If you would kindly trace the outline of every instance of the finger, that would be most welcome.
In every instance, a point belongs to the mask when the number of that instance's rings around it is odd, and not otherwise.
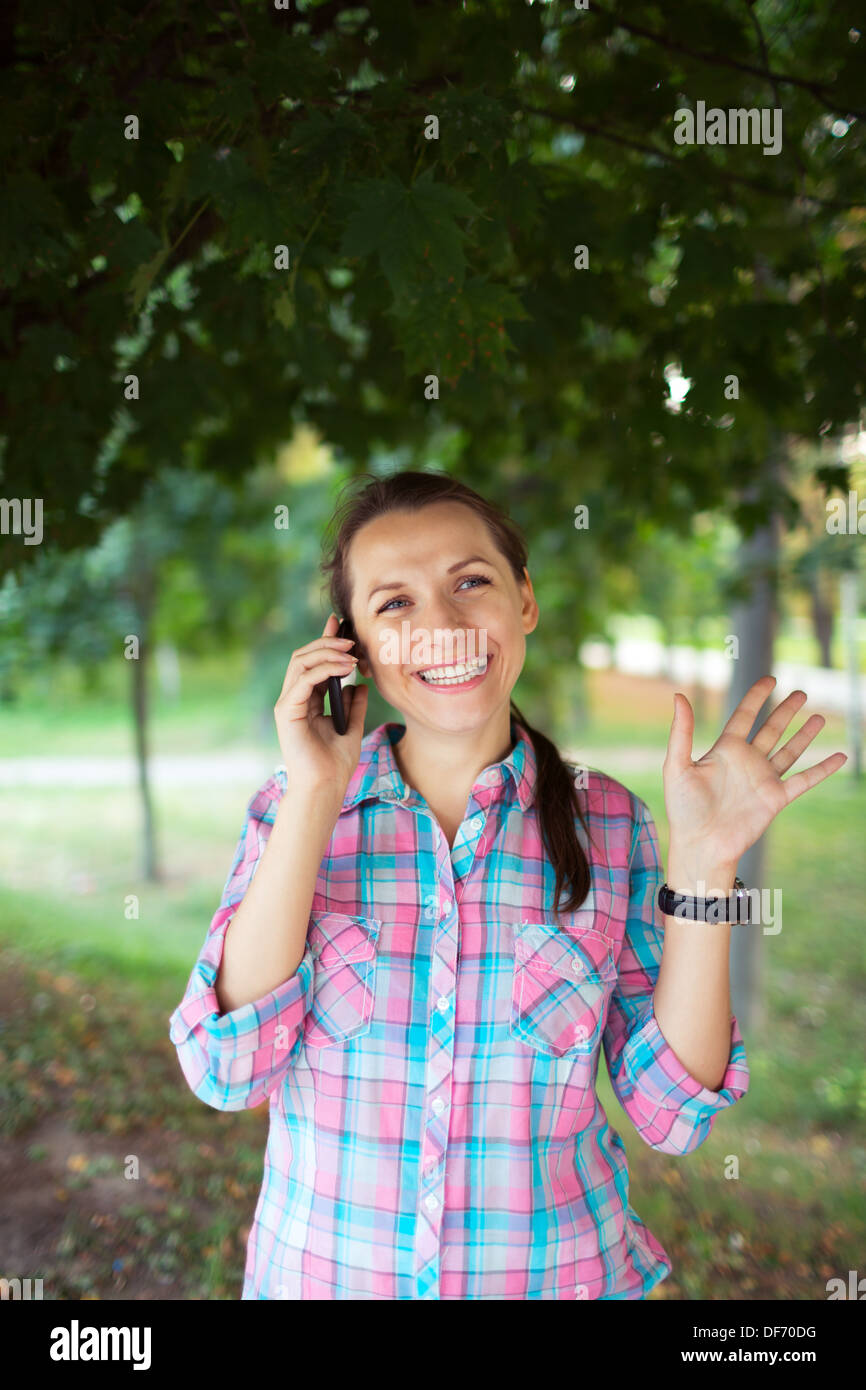
[[[304,656],[317,652],[326,650],[343,651],[351,651],[354,639],[348,638],[339,638],[333,635],[324,635],[295,649],[292,653],[290,660],[300,656]]]
[[[277,703],[287,705],[291,708],[305,706],[316,686],[321,685],[331,676],[347,676],[356,665],[349,655],[334,654],[325,655],[318,659],[308,658],[306,663],[298,662],[287,675],[287,681]]]
[[[734,734],[747,739],[757,716],[776,682],[772,675],[762,677],[751,686],[728,720],[722,731],[723,734]]]
[[[847,760],[847,756],[840,751],[829,756],[819,763],[794,775],[781,783],[786,792],[786,805],[809,789],[824,780],[844,764]]]
[[[674,716],[671,728],[665,762],[670,771],[677,772],[690,765],[691,759],[694,724],[694,714],[688,699],[678,691],[674,697]]]
[[[280,694],[284,694],[293,685],[299,670],[310,669],[315,662],[325,659],[335,658],[339,660],[354,655],[346,644],[345,639],[320,638],[304,647],[297,649],[293,652],[286,670]]]
[[[337,636],[341,624],[335,613],[332,613],[326,622],[322,637],[328,640],[335,640],[339,643],[344,643],[348,646],[356,645],[356,637],[348,637]]]
[[[795,690],[775,708],[752,740],[752,746],[766,755],[773,749],[798,710],[802,708],[808,697],[803,690]]]
[[[770,759],[770,764],[780,775],[789,769],[815,737],[827,721],[821,716],[816,714],[811,716],[801,728]]]
[[[333,612],[328,615],[324,625],[321,637],[299,647],[293,651],[289,664],[297,657],[306,655],[329,648],[340,651],[344,650],[349,651],[353,644],[353,639],[345,638],[336,636],[339,626],[339,620]]]

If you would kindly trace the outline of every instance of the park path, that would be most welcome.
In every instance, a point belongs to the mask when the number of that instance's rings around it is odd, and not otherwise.
[[[137,766],[131,757],[77,756],[25,757],[0,759],[0,789],[64,787],[80,789],[136,786]],[[153,787],[189,786],[193,784],[259,786],[274,770],[276,763],[258,751],[219,753],[203,755],[155,755],[150,760],[150,776]],[[615,776],[624,773],[660,769],[664,754],[656,747],[562,749],[564,755],[588,766],[602,769]]]
[[[638,698],[643,712],[658,712],[660,729],[670,718],[672,692],[677,689],[690,693],[698,680],[720,715],[731,672],[731,663],[717,651],[678,646],[668,649],[653,641],[621,639],[612,647],[597,643],[584,643],[580,655],[604,705],[613,699],[625,710]],[[130,755],[103,756],[81,755],[24,756],[0,758],[0,789],[55,787],[59,784],[78,789],[135,786],[137,778],[136,764]],[[204,753],[154,754],[148,762],[153,787],[189,786],[192,780],[211,785],[259,786],[273,771],[279,760],[278,754],[252,745]],[[809,711],[844,717],[850,697],[850,678],[845,671],[779,661],[773,667],[779,694],[802,688],[809,694]],[[624,746],[589,747],[560,745],[563,756],[618,777],[661,769],[665,748],[650,743]],[[847,738],[837,745],[847,749]]]

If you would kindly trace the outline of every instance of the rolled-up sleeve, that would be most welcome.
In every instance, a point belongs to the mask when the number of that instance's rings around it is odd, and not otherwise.
[[[214,988],[222,959],[226,931],[247,891],[267,843],[283,788],[280,778],[275,773],[250,800],[233,862],[223,892],[180,1003],[171,1016],[169,1034],[176,1048],[181,1068],[194,1095],[220,1111],[257,1107],[278,1085],[297,1054],[298,1040],[313,997],[314,963],[309,944],[295,974],[261,998],[223,1014]]]
[[[684,1154],[697,1148],[709,1134],[718,1113],[742,1097],[748,1089],[749,1073],[744,1045],[735,1017],[731,1015],[731,1037],[728,1063],[719,1090],[709,1090],[688,1072],[663,1036],[653,1010],[653,994],[661,963],[665,924],[656,898],[663,874],[659,858],[657,832],[647,805],[632,793],[635,815],[629,863],[629,906],[616,983],[603,1036],[603,1046],[614,1092],[645,1143],[665,1153]]]

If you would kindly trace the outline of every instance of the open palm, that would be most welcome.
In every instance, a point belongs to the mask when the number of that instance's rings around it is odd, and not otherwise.
[[[706,862],[735,866],[741,855],[755,842],[782,808],[836,771],[848,760],[841,751],[783,781],[782,776],[797,760],[826,722],[821,715],[813,715],[775,754],[771,753],[789,724],[808,697],[802,690],[795,690],[773,710],[750,743],[747,739],[758,713],[775,683],[775,677],[764,676],[754,683],[733,712],[712,748],[695,763],[691,760],[695,713],[684,695],[675,696],[675,713],[663,768],[665,801],[671,840],[681,849],[697,849]]]

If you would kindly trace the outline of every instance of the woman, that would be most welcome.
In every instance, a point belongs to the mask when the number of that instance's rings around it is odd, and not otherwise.
[[[293,652],[274,714],[285,764],[253,796],[222,899],[170,1030],[194,1094],[220,1110],[271,1104],[263,1183],[248,1244],[242,1298],[633,1299],[642,1297],[672,1269],[664,1250],[630,1205],[624,1145],[607,1121],[594,1084],[602,1048],[616,1095],[644,1141],[662,1152],[685,1155],[706,1139],[717,1114],[741,1097],[749,1086],[745,1050],[728,998],[730,922],[663,917],[656,900],[661,878],[655,826],[645,803],[611,776],[568,767],[510,701],[538,615],[521,536],[499,509],[459,482],[435,474],[407,473],[370,481],[338,510],[336,540],[327,563],[334,609],[320,637]],[[750,744],[746,739],[774,681],[766,676],[749,691],[708,755],[691,762],[692,709],[679,695],[663,771],[670,838],[667,883],[696,899],[731,894],[738,859],[784,805],[846,761],[840,752],[783,783],[780,779],[824,723],[816,715],[770,759],[769,754],[806,695],[795,691],[775,710]],[[344,686],[349,728],[341,736],[322,707],[328,677],[346,677],[356,666],[405,718],[362,735],[368,688]],[[355,640],[337,638],[337,612],[352,620]],[[471,658],[447,649],[464,638]]]

